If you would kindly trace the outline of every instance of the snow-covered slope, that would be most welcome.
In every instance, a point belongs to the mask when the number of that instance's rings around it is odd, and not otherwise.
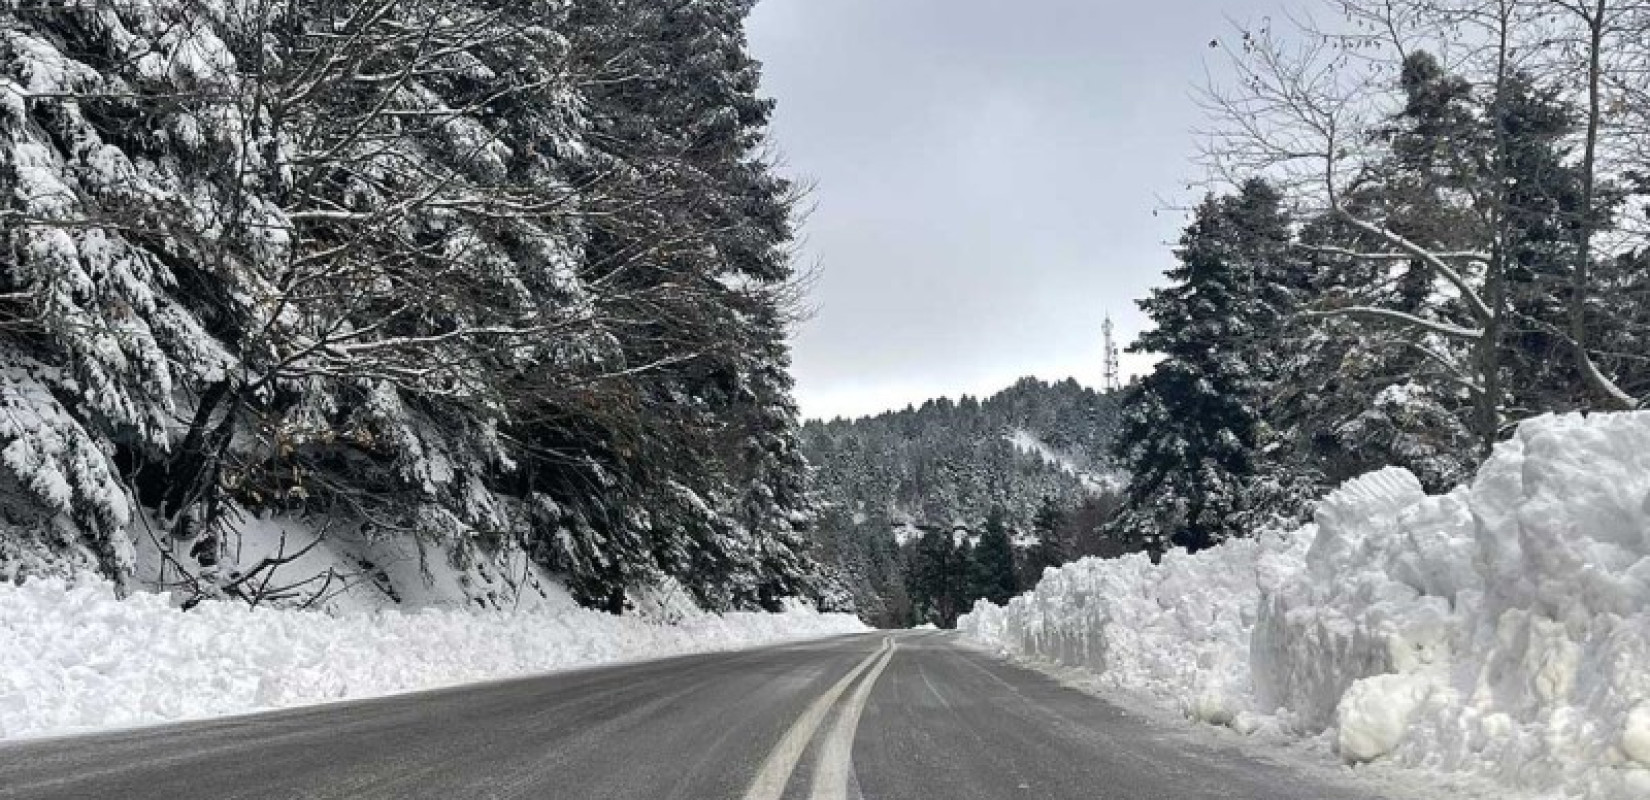
[[[1471,486],[1428,497],[1408,471],[1390,468],[1352,481],[1320,504],[1315,524],[1291,533],[1268,533],[1193,556],[1173,552],[1156,568],[1143,556],[1069,564],[1003,609],[983,603],[958,624],[967,635],[1014,654],[1090,671],[1102,686],[1146,692],[1201,720],[1238,729],[1316,738],[1348,762],[1384,761],[1419,769],[1487,776],[1514,790],[1604,800],[1650,798],[1650,414],[1544,417],[1526,424],[1485,463]]]
[[[1079,459],[1068,453],[1060,452],[1046,443],[1034,433],[1024,428],[1014,428],[1009,431],[1006,438],[1020,452],[1037,456],[1045,462],[1078,479],[1086,491],[1096,494],[1104,492],[1121,490],[1124,482],[1116,471],[1099,471],[1085,468],[1079,464]]]
[[[115,599],[111,586],[96,580],[72,585],[60,579],[41,579],[16,586],[0,583],[0,739],[179,720],[407,691],[613,661],[727,649],[865,630],[852,615],[820,614],[800,605],[782,614],[693,612],[671,620],[609,615],[577,607],[568,599],[517,613],[455,609],[328,614],[210,601],[184,613],[160,595],[141,593],[123,601]]]
[[[621,617],[580,608],[560,580],[508,542],[488,551],[461,537],[438,539],[372,535],[370,528],[344,521],[242,512],[216,560],[203,565],[189,547],[160,532],[136,537],[132,597],[117,601],[114,587],[86,569],[67,577],[25,578],[20,586],[0,574],[0,739],[169,721],[389,693],[621,660],[735,648],[777,641],[865,630],[851,615],[822,615],[800,605],[783,614],[734,613],[718,616],[699,610],[690,591],[670,578],[628,591],[630,612]],[[141,513],[134,528],[144,534],[157,528]]]
[[[191,543],[173,540],[142,514],[137,524],[133,584],[143,590],[191,596],[197,586],[211,589],[246,578],[236,591],[246,599],[286,607],[301,607],[338,612],[358,612],[394,608],[413,609],[434,607],[529,610],[543,606],[557,609],[573,602],[562,580],[534,561],[514,542],[504,542],[490,551],[463,537],[426,538],[372,534],[369,528],[344,517],[320,518],[240,512],[209,568],[191,556]],[[199,580],[207,572],[222,574],[222,578]]]

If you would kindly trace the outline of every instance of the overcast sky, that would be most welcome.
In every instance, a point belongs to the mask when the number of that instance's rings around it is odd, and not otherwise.
[[[1175,212],[1152,215],[1166,201],[1184,203],[1199,116],[1191,92],[1220,57],[1208,44],[1231,30],[1225,19],[1254,20],[1281,7],[1275,0],[762,0],[748,26],[752,48],[765,65],[765,92],[779,101],[773,133],[789,174],[816,184],[802,252],[821,269],[811,297],[816,314],[797,331],[794,353],[799,402],[806,417],[875,413],[940,395],[990,394],[1023,375],[1100,382],[1102,317],[1111,312],[1126,343],[1145,323],[1134,304],[1173,262],[1169,247],[1184,219]],[[1125,372],[1142,363],[1125,354]]]

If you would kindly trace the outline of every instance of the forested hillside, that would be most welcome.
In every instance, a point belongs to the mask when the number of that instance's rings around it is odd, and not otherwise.
[[[1019,583],[1046,564],[1104,547],[1091,540],[1097,524],[1114,502],[1116,473],[1107,454],[1117,425],[1116,399],[1068,380],[1052,384],[1029,378],[989,398],[934,399],[916,407],[856,420],[809,421],[802,429],[802,446],[812,466],[821,508],[816,536],[824,563],[842,587],[849,591],[866,619],[883,624],[952,620],[968,603],[972,548],[989,528],[1019,546],[1007,564]]]
[[[771,103],[757,95],[759,67],[746,52],[743,25],[751,0],[526,2],[422,0],[153,3],[0,3],[0,505],[0,580],[89,568],[125,585],[151,580],[197,597],[251,592],[245,577],[221,568],[250,519],[278,515],[327,531],[428,544],[457,564],[517,551],[565,579],[580,602],[619,611],[628,588],[674,577],[708,608],[775,606],[779,597],[813,590],[800,530],[809,517],[784,338],[791,284],[792,187],[774,173],[762,149]],[[135,574],[138,544],[160,551],[160,576]]]

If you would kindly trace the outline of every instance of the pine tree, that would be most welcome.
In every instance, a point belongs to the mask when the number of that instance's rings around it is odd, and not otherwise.
[[[1356,258],[1347,253],[1386,253],[1391,244],[1333,214],[1307,224],[1300,239],[1322,255],[1313,288],[1319,310],[1347,306],[1383,309],[1403,316],[1362,320],[1331,316],[1297,330],[1285,351],[1296,354],[1267,417],[1287,434],[1291,469],[1324,487],[1389,463],[1409,467],[1430,489],[1443,490],[1466,478],[1475,463],[1519,418],[1536,410],[1576,408],[1586,398],[1566,337],[1568,264],[1575,259],[1573,230],[1581,201],[1580,177],[1564,147],[1572,116],[1553,91],[1543,90],[1527,75],[1512,71],[1485,92],[1447,71],[1430,53],[1415,50],[1403,61],[1400,82],[1406,103],[1379,134],[1391,154],[1370,168],[1369,178],[1344,204],[1355,218],[1380,220],[1382,227],[1431,252],[1484,254],[1466,276],[1484,311],[1470,309],[1458,290],[1440,291],[1433,269],[1416,258]],[[1473,333],[1439,334],[1432,321]]]
[[[671,575],[708,607],[769,607],[816,584],[804,534],[812,516],[785,348],[793,192],[760,153],[772,102],[757,95],[759,68],[744,43],[745,0],[391,3],[374,9],[304,2],[226,10],[164,0],[122,6],[39,4],[0,11],[0,253],[0,352],[11,367],[0,379],[3,518],[28,521],[0,536],[122,580],[133,574],[131,523],[145,507],[179,553],[228,550],[239,509],[322,515],[448,548],[458,560],[477,548],[518,547],[565,576],[579,601],[619,612],[630,589]]]
[[[1124,419],[1116,450],[1129,472],[1128,510],[1118,524],[1126,534],[1159,551],[1167,540],[1195,551],[1246,532],[1232,523],[1252,508],[1246,485],[1256,473],[1256,451],[1262,427],[1258,394],[1265,367],[1251,359],[1265,347],[1264,335],[1274,313],[1257,302],[1261,292],[1270,290],[1291,238],[1278,194],[1262,181],[1250,181],[1236,195],[1207,199],[1196,211],[1176,253],[1181,265],[1167,273],[1173,285],[1156,290],[1140,305],[1157,326],[1131,346],[1131,351],[1159,353],[1164,356],[1151,374],[1131,386],[1124,401]]]
[[[647,324],[624,342],[626,362],[656,365],[635,397],[637,440],[648,459],[680,460],[684,468],[671,483],[639,486],[657,519],[649,536],[669,538],[671,530],[697,531],[689,558],[672,559],[668,570],[685,572],[690,585],[706,590],[699,599],[715,607],[772,605],[779,596],[805,591],[809,583],[802,530],[811,516],[785,342],[792,208],[796,195],[760,154],[772,101],[757,96],[760,68],[747,51],[742,23],[753,5],[749,0],[706,0],[672,4],[615,0],[577,5],[571,19],[593,45],[578,52],[581,64],[598,78],[590,90],[590,120],[597,133],[581,167],[581,178],[605,182],[603,203],[611,212],[595,217],[585,254],[618,286],[634,288],[640,302],[631,315]],[[687,479],[689,463],[698,463],[703,479]],[[675,288],[661,297],[656,287]]]
[[[917,540],[907,568],[907,587],[917,619],[943,627],[951,627],[958,609],[957,597],[961,574],[957,568],[959,559],[956,546],[949,531],[928,530]]]
[[[1021,572],[1020,585],[1027,590],[1034,588],[1048,568],[1061,566],[1071,558],[1070,548],[1062,536],[1068,523],[1068,513],[1054,497],[1045,497],[1033,519],[1032,530],[1035,539],[1024,555],[1024,566]]]
[[[977,544],[972,548],[969,561],[969,603],[981,599],[1000,605],[1005,603],[1019,592],[1019,583],[1015,567],[1015,552],[1001,508],[993,508]]]
[[[1560,99],[1555,89],[1539,87],[1528,74],[1514,73],[1489,112],[1489,124],[1498,132],[1494,171],[1503,177],[1498,197],[1504,222],[1505,301],[1509,322],[1494,345],[1504,351],[1503,408],[1497,422],[1520,418],[1534,410],[1569,411],[1588,407],[1589,392],[1570,352],[1568,295],[1571,267],[1579,257],[1575,230],[1588,212],[1595,227],[1609,225],[1621,198],[1616,188],[1603,180],[1593,208],[1584,213],[1582,176],[1567,142],[1576,125],[1574,109]]]

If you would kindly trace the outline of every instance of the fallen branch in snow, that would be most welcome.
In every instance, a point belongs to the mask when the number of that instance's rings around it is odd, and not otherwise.
[[[273,556],[267,556],[259,560],[253,567],[222,586],[222,590],[225,594],[242,599],[254,608],[267,601],[290,598],[292,590],[323,577],[318,575],[301,581],[271,590],[270,583],[278,570],[315,550],[324,541],[327,528],[323,527],[309,544],[288,556],[287,551],[287,532],[282,530],[277,551]],[[244,587],[250,587],[255,580],[257,587],[247,591]]]

